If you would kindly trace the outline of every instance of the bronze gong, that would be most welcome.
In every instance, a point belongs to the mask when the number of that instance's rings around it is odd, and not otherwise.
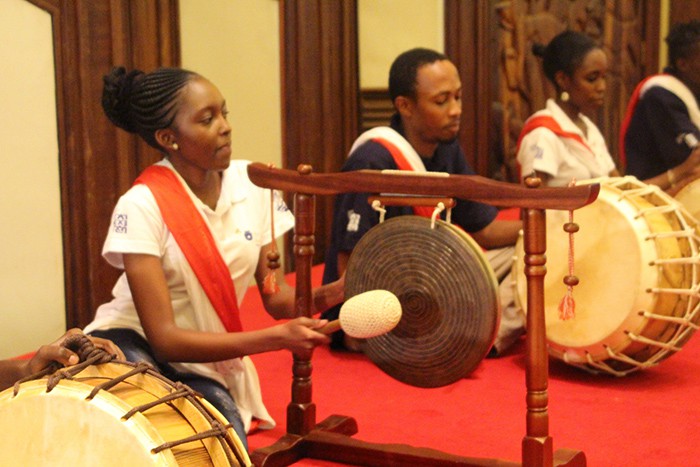
[[[415,216],[399,216],[388,220],[370,229],[360,240],[350,256],[346,274],[346,298],[371,290],[386,289],[398,297],[402,307],[402,316],[398,325],[389,333],[362,341],[361,349],[378,367],[395,379],[417,387],[438,387],[450,384],[469,375],[486,355],[494,341],[500,316],[497,282],[493,271],[476,242],[462,230],[438,219],[433,229],[429,218]]]

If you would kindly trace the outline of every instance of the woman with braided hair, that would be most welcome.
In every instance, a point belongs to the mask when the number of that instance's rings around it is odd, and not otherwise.
[[[606,87],[607,57],[602,48],[586,35],[572,31],[564,31],[553,38],[546,47],[536,43],[532,52],[543,59],[542,64],[544,73],[556,89],[556,97],[547,101],[545,108],[535,113],[526,121],[519,137],[517,155],[522,177],[537,175],[547,186],[567,186],[573,179],[580,180],[619,175],[600,130],[588,117],[598,110],[603,104]]]
[[[227,104],[217,87],[199,74],[178,68],[162,68],[149,73],[115,68],[104,78],[103,109],[110,120],[120,128],[137,135],[165,155],[161,161],[146,169],[117,203],[102,254],[111,265],[124,270],[113,290],[114,299],[98,308],[94,321],[86,327],[86,333],[115,341],[129,361],[145,361],[154,365],[169,379],[182,382],[197,390],[231,422],[244,444],[253,418],[259,420],[261,429],[275,426],[262,401],[256,372],[248,355],[282,349],[309,353],[316,345],[328,343],[328,337],[317,330],[327,321],[301,317],[264,329],[246,332],[241,327],[238,307],[253,278],[257,282],[266,310],[276,319],[294,318],[294,289],[285,283],[282,272],[268,268],[269,259],[276,263],[273,234],[281,235],[293,226],[293,217],[280,197],[254,185],[247,177],[247,161],[231,161],[231,128],[227,120]],[[343,280],[313,290],[313,304],[318,312],[343,300]],[[269,289],[263,286],[273,277],[279,285]]]

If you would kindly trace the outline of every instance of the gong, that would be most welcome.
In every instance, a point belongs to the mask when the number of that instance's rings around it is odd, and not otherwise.
[[[493,344],[500,317],[497,280],[491,266],[474,240],[459,228],[437,219],[432,229],[430,219],[417,216],[398,216],[379,224],[368,231],[357,244],[349,258],[345,279],[346,299],[369,290],[384,289],[398,296],[402,309],[401,320],[391,332],[361,341],[361,349],[379,368],[392,377],[407,384],[420,387],[438,387],[450,384],[469,375],[484,358]]]

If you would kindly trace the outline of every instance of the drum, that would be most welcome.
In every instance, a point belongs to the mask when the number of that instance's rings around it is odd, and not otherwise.
[[[692,216],[696,219],[700,219],[700,179],[696,179],[687,184],[676,193],[675,198],[688,212]]]
[[[574,234],[574,272],[581,282],[574,287],[575,317],[565,320],[560,318],[558,307],[567,290],[562,278],[568,274],[569,236],[562,228],[568,220],[569,213],[565,211],[547,211],[547,273],[544,280],[546,332],[549,354],[569,364],[597,373],[607,373],[620,376],[655,365],[679,350],[695,330],[700,319],[698,308],[698,240],[693,219],[682,211],[678,203],[655,186],[647,185],[632,177],[613,177],[586,181],[581,183],[601,183],[601,190],[596,202],[574,212],[574,222],[580,226],[580,231]],[[516,296],[522,306],[527,303],[522,237],[517,245],[513,273],[517,290]]]
[[[144,365],[137,365],[124,362],[111,362],[86,367],[70,379],[60,379],[56,384],[55,376],[27,381],[0,393],[0,423],[5,436],[0,437],[0,452],[15,465],[80,466],[113,464],[140,466],[252,466],[242,443],[228,423],[216,409],[185,385],[176,385]]]
[[[347,298],[375,289],[388,290],[398,297],[402,308],[402,316],[397,326],[390,332],[361,342],[361,349],[378,367],[397,380],[417,387],[434,387],[445,386],[469,375],[486,355],[494,342],[500,316],[500,308],[497,282],[493,271],[477,243],[462,230],[438,219],[433,227],[429,218],[407,215],[392,218],[370,229],[357,244],[349,259],[345,277],[345,292]]]

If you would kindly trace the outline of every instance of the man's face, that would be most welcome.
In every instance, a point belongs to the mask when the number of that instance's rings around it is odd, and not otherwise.
[[[456,67],[449,60],[440,60],[420,67],[417,72],[416,81],[416,95],[415,99],[408,98],[406,113],[402,113],[402,118],[405,126],[410,126],[423,142],[431,144],[450,142],[456,138],[460,127],[461,107],[461,82]]]

